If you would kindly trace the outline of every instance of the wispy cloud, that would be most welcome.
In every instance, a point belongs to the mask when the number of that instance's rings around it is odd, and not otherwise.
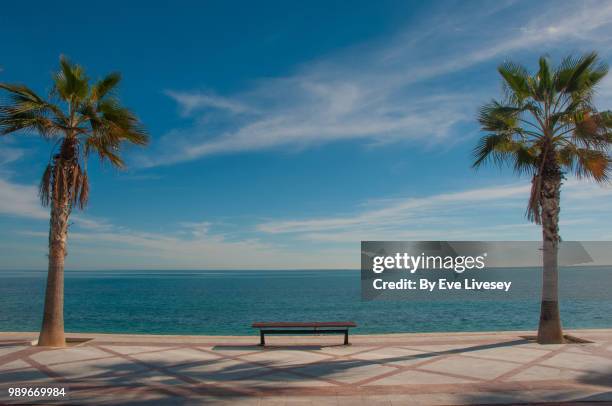
[[[16,161],[24,156],[24,152],[23,149],[12,147],[4,146],[4,145],[0,147],[0,170],[7,165],[11,163]]]
[[[302,240],[345,243],[363,240],[472,240],[476,239],[495,240],[539,238],[539,227],[528,222],[523,216],[530,189],[528,182],[522,182],[432,195],[418,198],[388,199],[372,203],[375,207],[355,211],[351,214],[293,220],[272,220],[258,224],[257,229],[261,232],[274,235],[281,234]],[[572,179],[564,185],[562,195],[564,216],[561,225],[569,227],[566,231],[575,231],[570,227],[592,222],[588,214],[599,209],[606,213],[612,200],[612,188]],[[587,229],[587,239],[602,239],[601,230],[611,226],[606,221]]]
[[[15,147],[6,145],[4,142],[0,147],[0,215],[11,217],[42,219],[48,218],[48,214],[40,205],[40,201],[37,196],[38,188],[34,185],[14,183],[10,179],[13,174],[10,164],[14,163],[25,155],[25,150]]]
[[[11,217],[21,217],[39,219],[45,219],[49,216],[47,211],[40,206],[40,201],[36,198],[37,188],[33,185],[25,185],[13,183],[5,179],[0,178],[0,214]]]
[[[102,263],[105,269],[145,268],[154,269],[259,269],[288,268],[316,268],[322,265],[320,257],[305,255],[301,250],[269,242],[265,242],[258,238],[230,238],[220,233],[212,232],[213,223],[208,221],[180,223],[165,232],[148,232],[117,225],[106,219],[95,218],[81,213],[71,215],[71,225],[69,233],[69,259],[66,266],[71,269],[98,269]],[[33,240],[19,244],[20,250],[38,253],[46,247],[48,211],[40,206],[36,186],[16,183],[0,177],[0,215],[40,221],[41,228],[27,231],[22,227],[18,234]],[[46,259],[42,254],[26,261],[14,258],[18,263],[1,263],[0,268],[44,267]],[[326,267],[346,267],[348,254],[341,249],[330,252]]]
[[[34,185],[16,183],[8,179],[0,177],[0,215],[11,217],[16,217],[28,219],[45,220],[49,219],[49,210],[42,207],[38,194],[38,188]],[[71,217],[71,222],[81,228],[86,230],[99,231],[109,230],[113,226],[106,220],[102,219],[98,219],[80,214],[73,214]]]
[[[208,109],[215,109],[224,111],[228,111],[232,113],[244,113],[250,111],[250,108],[234,100],[202,92],[183,92],[168,90],[164,92],[164,93],[175,101],[181,108],[181,113],[184,115],[189,115],[197,111]]]
[[[259,80],[253,87],[237,93],[221,96],[200,91],[166,91],[177,102],[183,114],[192,118],[196,124],[174,130],[161,139],[158,151],[141,159],[141,165],[153,166],[191,160],[207,155],[284,147],[297,148],[340,140],[359,139],[374,143],[417,139],[435,142],[457,134],[461,124],[472,123],[476,106],[489,95],[481,94],[484,85],[476,73],[463,80],[464,85],[435,83],[435,79],[494,60],[504,59],[512,53],[524,50],[542,52],[538,46],[543,45],[553,51],[557,45],[599,47],[606,51],[611,38],[612,4],[608,2],[590,1],[586,2],[555,2],[553,7],[507,3],[497,8],[483,7],[479,10],[446,10],[443,14],[431,16],[423,24],[408,28],[394,37],[348,49],[327,58],[306,63],[289,76]]]
[[[327,254],[324,262],[319,256],[306,255],[302,250],[292,248],[255,239],[229,239],[221,234],[214,234],[207,229],[206,222],[199,224],[181,224],[177,229],[164,232],[145,232],[111,225],[105,230],[83,230],[71,231],[69,235],[69,258],[66,266],[71,269],[99,269],[101,265],[106,269],[124,269],[128,268],[145,269],[268,269],[324,268],[342,268],[352,263],[348,250],[336,247],[320,251]],[[47,234],[41,231],[21,231],[20,235],[39,240],[39,244],[43,244]],[[38,266],[44,266],[42,257]]]
[[[358,258],[354,250],[360,240],[514,240],[539,239],[540,229],[522,218],[529,189],[528,181],[414,197],[376,200],[346,208],[348,214],[296,219],[270,219],[253,227],[241,225],[241,238],[215,231],[215,221],[185,221],[164,231],[147,231],[134,229],[80,213],[73,215],[69,241],[70,255],[67,266],[73,269],[99,268],[101,263],[107,269],[143,268],[170,269],[230,269],[345,268],[358,266]],[[609,208],[612,203],[612,188],[570,179],[564,186],[562,196],[563,201],[562,235],[571,239],[598,240],[610,238]],[[0,215],[25,217],[40,222],[41,228],[20,231],[18,235],[31,240],[21,244],[19,249],[37,253],[46,245],[48,212],[38,205],[35,186],[17,184],[0,178]],[[27,267],[44,267],[45,257],[41,255],[27,262]],[[597,221],[593,221],[593,213],[597,213]],[[15,268],[17,264],[1,264]],[[253,237],[243,237],[247,233]]]
[[[477,203],[503,200],[507,202],[508,199],[524,196],[529,192],[529,185],[506,185],[502,186],[435,195],[421,198],[411,198],[386,201],[384,206],[373,210],[365,211],[351,217],[336,217],[291,221],[276,221],[260,224],[258,230],[269,233],[295,233],[344,229],[357,227],[363,231],[363,228],[399,227],[418,218],[423,219],[424,211],[431,215],[434,210],[439,212],[443,209],[448,210],[452,207],[457,206],[463,207],[466,203]]]

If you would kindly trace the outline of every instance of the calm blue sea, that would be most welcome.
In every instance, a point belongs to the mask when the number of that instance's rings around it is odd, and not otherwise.
[[[67,331],[121,333],[181,334],[254,334],[250,326],[253,321],[353,320],[360,324],[355,333],[469,331],[535,329],[538,321],[541,273],[539,269],[525,269],[523,289],[532,289],[516,300],[414,301],[360,301],[360,271],[78,271],[66,272],[65,291],[65,322]],[[572,268],[561,270],[562,296],[562,319],[565,328],[597,328],[612,327],[612,268]],[[35,331],[40,327],[46,272],[20,271],[0,271],[0,331]]]

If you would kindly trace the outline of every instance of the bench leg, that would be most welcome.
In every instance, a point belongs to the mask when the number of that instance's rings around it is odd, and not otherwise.
[[[348,330],[346,330],[344,334],[344,345],[349,345],[348,332]]]
[[[265,346],[265,336],[263,331],[260,331],[260,344],[258,345],[262,346]]]

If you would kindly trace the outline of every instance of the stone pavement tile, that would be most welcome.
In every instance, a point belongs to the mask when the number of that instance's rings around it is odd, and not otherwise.
[[[86,346],[80,347],[56,349],[43,351],[32,355],[31,358],[36,361],[42,364],[49,365],[55,363],[60,363],[93,359],[113,357],[113,355],[97,348]]]
[[[465,392],[457,392],[450,394],[447,393],[445,397],[449,405],[480,404],[493,405],[498,404],[503,405],[529,402],[531,398],[526,391],[485,391],[471,392],[467,391]]]
[[[355,355],[351,358],[374,361],[380,363],[384,363],[401,366],[406,366],[421,362],[431,357],[423,357],[423,352],[411,350],[399,347],[388,347]]]
[[[295,350],[267,350],[269,351],[264,351],[253,354],[243,356],[240,358],[260,363],[271,366],[283,366],[303,364],[306,364],[327,359],[331,357],[321,354],[315,354],[310,352]]]
[[[161,351],[167,349],[171,349],[175,347],[166,346],[168,347],[161,346],[147,346],[125,345],[101,345],[100,347],[108,349],[121,354],[128,355],[145,352],[154,351]]]
[[[461,402],[456,394],[448,393],[426,393],[424,394],[415,394],[411,395],[412,401],[409,405],[420,406],[433,406],[452,405],[456,405],[461,404]]]
[[[219,356],[209,353],[189,348],[181,348],[179,349],[168,349],[160,351],[132,354],[131,357],[144,362],[158,366],[167,367],[178,364],[193,363],[201,361],[206,361],[220,358]]]
[[[299,406],[337,406],[338,404],[335,396],[283,396],[282,399],[283,403],[281,404],[285,406],[290,406],[294,405]],[[259,404],[262,406],[274,405],[274,403],[266,403],[270,401],[265,399],[267,398],[262,398],[262,402]],[[281,405],[278,402],[277,405]]]
[[[422,406],[451,405],[461,405],[476,404],[497,405],[519,404],[529,402],[530,399],[526,392],[520,391],[509,391],[499,392],[493,391],[471,392],[468,391],[464,392],[457,392],[449,393],[434,393],[412,394],[412,403],[406,403],[406,405]]]
[[[425,353],[444,353],[452,351],[461,350],[479,345],[480,344],[464,343],[459,343],[457,344],[445,344],[423,345],[401,345],[405,348],[424,352]]]
[[[512,381],[527,381],[556,380],[573,380],[584,375],[584,372],[573,371],[565,369],[560,369],[552,367],[536,366],[532,366],[527,369],[517,373],[517,374],[503,380]]]
[[[550,352],[575,344],[547,344],[545,345],[539,344],[535,342],[529,342],[531,343],[524,344],[523,343],[524,347],[542,351],[545,352]]]
[[[597,393],[596,391],[580,389],[559,389],[555,390],[531,390],[522,392],[522,402],[530,402],[534,403],[539,402],[546,402],[550,403],[561,402],[580,401]]]
[[[319,406],[339,406],[340,404],[337,396],[331,395],[333,396],[290,396],[268,397],[261,398],[260,406],[290,406],[295,405],[302,406],[306,405]],[[360,403],[350,403],[351,405],[356,406],[360,405]],[[358,397],[359,401],[360,402],[362,398]]]
[[[84,391],[74,390],[70,392],[70,404],[81,405],[114,405],[121,406],[132,403],[141,406],[170,406],[179,405],[183,406],[201,404],[194,401],[190,402],[183,397],[175,396],[165,393],[134,391],[124,390],[120,392],[112,391],[107,393],[103,388],[95,391]]]
[[[462,378],[415,370],[408,370],[370,382],[365,386],[374,385],[416,385],[439,384],[452,384],[469,383],[476,382],[472,379],[466,378]]]
[[[276,388],[283,387],[281,388],[290,387],[314,387],[333,386],[333,384],[320,380],[312,378],[312,379],[296,375],[286,372],[281,371],[263,375],[259,377],[244,379],[240,379],[240,386],[251,387],[265,387]]]
[[[336,396],[313,396],[311,398],[315,406],[338,406],[339,404],[338,397]]]
[[[498,360],[477,359],[457,356],[451,356],[417,368],[423,370],[437,372],[443,372],[463,376],[467,379],[471,377],[488,380],[494,379],[503,374],[517,368],[517,364]]]
[[[260,398],[259,402],[259,406],[285,406],[286,404],[285,398],[282,396],[268,396]]]
[[[336,399],[338,406],[367,406],[367,404],[362,396],[337,396]]]
[[[197,346],[204,350],[212,351],[216,353],[221,354],[224,356],[241,356],[239,355],[260,351],[266,351],[265,349],[259,346],[255,345],[218,345],[214,346]]]
[[[28,346],[19,345],[21,346],[14,346],[0,347],[0,356],[4,356],[15,352],[20,351],[27,348],[32,348]]]
[[[560,353],[542,362],[541,365],[582,370],[592,372],[608,373],[612,372],[612,359],[593,355],[566,353]]]
[[[125,360],[119,357],[111,357],[111,358],[88,360],[65,364],[61,364],[47,365],[48,368],[66,378],[71,379],[76,379],[86,377],[98,377],[98,379],[105,379],[112,380],[112,378],[118,375],[132,374],[145,371],[149,369],[142,365]]]
[[[588,402],[612,402],[612,390],[606,389],[607,390],[594,391],[591,393],[584,395],[580,398],[581,401]]]
[[[22,369],[32,367],[27,363],[22,360],[14,360],[16,361],[9,362],[5,364],[0,364],[0,371],[5,371],[17,369]]]
[[[339,346],[332,346],[322,347],[319,351],[322,353],[338,356],[344,356],[366,351],[371,349],[378,348],[375,346],[346,346],[343,345]]]
[[[363,402],[368,405],[383,406],[392,406],[392,404],[391,400],[388,395],[364,395],[363,397],[362,395]]]
[[[54,381],[45,374],[37,369],[32,367],[27,368],[8,371],[2,371],[0,374],[0,384],[10,384],[8,383],[23,384],[25,385],[36,382],[39,383],[45,381],[53,382]]]
[[[258,406],[263,405],[261,398],[255,397],[198,397],[193,399],[198,403],[193,403],[198,405],[231,406]],[[273,405],[283,406],[287,403],[276,403]],[[186,405],[190,405],[192,403],[186,403]]]
[[[241,380],[246,379],[259,374],[269,372],[269,368],[259,366],[248,363],[232,360],[210,360],[203,364],[172,367],[169,370],[197,380],[210,383]]]
[[[466,352],[465,355],[484,358],[515,362],[527,363],[545,355],[542,351],[522,346],[514,346],[510,347],[502,347]]]
[[[170,374],[164,374],[163,372],[155,371],[147,371],[131,378],[137,383],[148,384],[178,385],[189,385],[186,382]]]
[[[541,351],[545,353],[551,352],[558,349],[559,348],[566,346],[566,344],[549,344],[543,345],[538,343],[534,341],[528,341],[530,342],[525,342],[519,345],[523,348],[527,348]]]
[[[391,401],[391,405],[394,406],[411,406],[416,404],[413,395],[409,394],[391,394],[393,395],[388,395],[388,399]]]
[[[318,363],[296,368],[294,370],[311,376],[326,379],[330,379],[346,383],[352,383],[367,379],[396,370],[396,368],[389,367],[377,364],[367,364],[362,361],[344,360],[339,360],[322,363]]]
[[[597,352],[599,352],[603,349],[599,346],[594,344],[575,344],[573,345],[569,345],[565,351],[563,352],[569,353],[573,353],[591,355],[593,354],[593,350]]]

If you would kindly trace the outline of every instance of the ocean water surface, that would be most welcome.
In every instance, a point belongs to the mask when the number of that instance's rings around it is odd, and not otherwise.
[[[541,269],[522,269],[524,273],[523,294],[512,300],[476,300],[446,301],[438,299],[429,301],[361,301],[359,270],[287,271],[67,271],[65,282],[65,326],[67,331],[84,332],[161,334],[199,334],[220,335],[255,334],[250,326],[253,321],[321,321],[354,320],[359,326],[354,333],[375,333],[512,330],[536,330],[538,321]],[[561,269],[561,308],[564,328],[612,328],[612,268],[590,267]],[[46,271],[0,271],[0,331],[37,331],[41,322]]]

